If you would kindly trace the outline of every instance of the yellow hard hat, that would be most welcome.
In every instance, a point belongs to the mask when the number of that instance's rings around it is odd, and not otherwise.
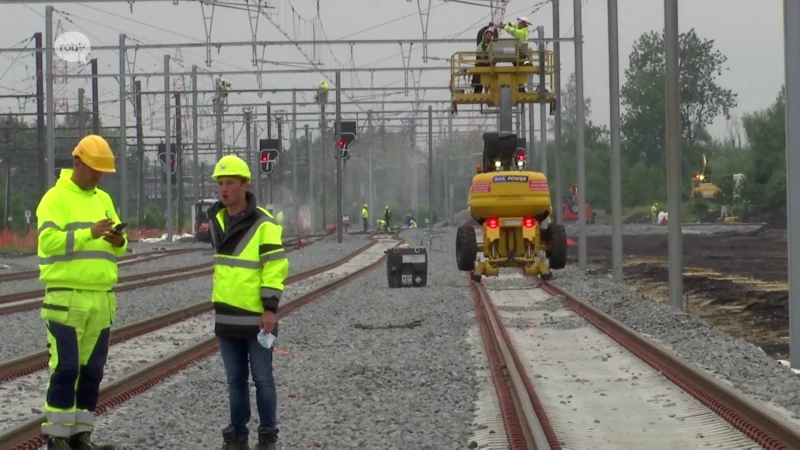
[[[368,208],[368,204],[364,204],[363,208],[364,206],[364,208]]]
[[[251,178],[251,172],[249,167],[246,162],[236,155],[226,155],[217,162],[212,177],[215,180],[220,177],[229,176],[236,176],[244,178],[249,182]]]
[[[107,173],[115,173],[115,157],[108,143],[103,137],[96,135],[88,135],[81,139],[72,152],[72,156],[78,157],[84,164],[97,171]]]

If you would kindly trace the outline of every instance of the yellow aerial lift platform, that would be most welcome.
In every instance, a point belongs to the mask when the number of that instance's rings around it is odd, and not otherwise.
[[[532,92],[527,92],[516,89],[511,90],[511,106],[523,103],[540,103],[540,95],[544,95],[545,101],[550,104],[551,115],[553,114],[555,102],[554,85],[554,55],[552,51],[536,52],[529,52],[526,44],[520,45],[520,54],[528,56],[519,57],[515,40],[498,40],[493,43],[491,51],[486,55],[476,51],[455,53],[451,58],[451,75],[450,86],[453,105],[462,104],[483,104],[493,107],[500,107],[500,86],[526,86],[530,76],[544,74],[550,81],[545,83],[543,94],[538,88]],[[473,93],[472,79],[473,75],[479,75],[484,89],[481,93]]]
[[[454,54],[451,60],[451,92],[454,110],[458,104],[484,104],[498,108],[498,131],[483,133],[484,147],[482,161],[472,182],[469,195],[469,213],[483,227],[482,258],[478,260],[478,244],[475,229],[470,226],[458,227],[456,239],[456,256],[458,268],[463,271],[472,271],[473,281],[480,281],[482,276],[497,276],[502,267],[521,267],[525,274],[548,279],[552,277],[551,269],[561,269],[566,266],[567,250],[566,230],[563,225],[550,223],[551,205],[548,180],[543,173],[526,170],[526,155],[517,146],[517,138],[512,129],[512,107],[518,104],[548,102],[552,109],[555,101],[553,75],[553,52],[540,51],[536,57],[527,51],[527,45],[520,46],[519,53],[515,41],[495,41],[492,51],[482,57],[476,52],[461,52]],[[539,76],[539,85],[536,92],[525,92],[523,86],[527,85],[529,76]],[[470,92],[472,76],[476,74],[480,75],[480,83],[488,92]],[[550,76],[550,90],[546,89],[546,78]],[[497,65],[508,62],[508,66]]]

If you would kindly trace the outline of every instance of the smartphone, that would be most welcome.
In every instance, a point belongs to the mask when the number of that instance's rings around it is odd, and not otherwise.
[[[125,223],[121,223],[119,224],[118,224],[114,227],[115,231],[120,232],[129,224]]]

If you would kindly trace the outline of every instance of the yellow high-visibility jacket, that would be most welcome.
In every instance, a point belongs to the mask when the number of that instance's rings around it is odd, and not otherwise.
[[[115,247],[103,238],[92,239],[91,227],[97,222],[110,217],[116,225],[120,221],[111,198],[106,192],[98,188],[85,192],[72,181],[73,169],[62,169],[55,186],[48,190],[42,198],[36,210],[38,225],[38,252],[41,282],[48,288],[65,288],[98,291],[109,291],[118,281],[117,258],[125,254],[127,250],[127,235],[123,246]]]

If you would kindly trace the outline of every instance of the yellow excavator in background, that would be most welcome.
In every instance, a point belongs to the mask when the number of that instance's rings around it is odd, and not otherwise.
[[[704,153],[702,156],[702,171],[699,173],[695,173],[692,178],[692,194],[693,198],[711,199],[715,199],[722,191],[719,187],[712,183],[709,178],[711,174],[711,170],[708,164],[708,159]]]

